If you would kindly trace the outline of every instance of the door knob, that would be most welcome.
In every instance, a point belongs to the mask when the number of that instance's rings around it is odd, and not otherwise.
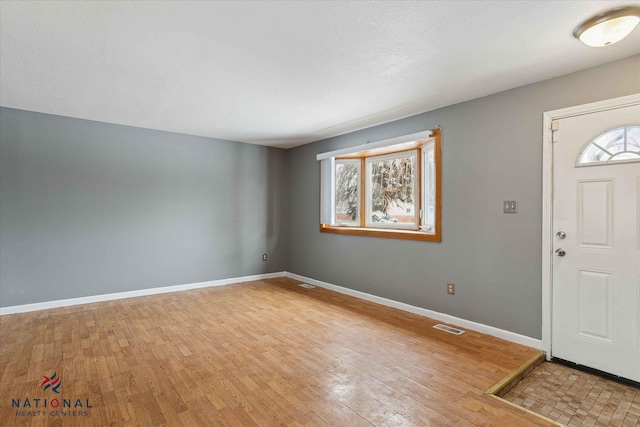
[[[561,248],[555,250],[555,253],[557,256],[564,257],[566,254],[565,250]]]
[[[566,237],[566,233],[562,231],[558,231],[556,234],[556,237],[559,239],[565,239]]]

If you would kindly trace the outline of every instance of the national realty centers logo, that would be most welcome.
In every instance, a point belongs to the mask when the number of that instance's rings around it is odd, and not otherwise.
[[[47,390],[49,387],[54,393],[59,393],[58,389],[59,389],[61,385],[61,381],[59,377],[57,377],[57,373],[54,373],[51,377],[43,376],[44,379],[42,383],[41,382],[41,387],[43,387],[43,390]]]
[[[20,416],[25,417],[40,416],[63,417],[76,417],[89,416],[92,406],[89,399],[74,398],[50,398],[33,397],[25,398],[11,399],[11,407],[16,409],[16,417]],[[59,394],[62,382],[61,378],[55,373],[49,376],[44,375],[40,386],[42,390],[48,393]]]

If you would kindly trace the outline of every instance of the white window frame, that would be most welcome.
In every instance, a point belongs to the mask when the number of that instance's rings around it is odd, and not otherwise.
[[[435,233],[436,219],[436,194],[432,194],[431,181],[433,181],[434,193],[437,186],[437,175],[435,169],[435,157],[433,165],[428,159],[431,152],[435,156],[435,144],[432,140],[421,148],[421,187],[422,193],[421,197],[420,226],[421,231],[432,234]],[[428,202],[433,199],[434,201],[433,206]]]

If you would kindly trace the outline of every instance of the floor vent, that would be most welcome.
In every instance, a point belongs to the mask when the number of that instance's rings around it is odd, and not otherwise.
[[[301,288],[312,289],[316,287],[313,285],[308,284],[304,283],[301,283],[297,286],[303,287]]]
[[[465,331],[459,329],[444,325],[440,324],[436,324],[438,325],[433,326],[433,328],[457,335],[462,335]]]

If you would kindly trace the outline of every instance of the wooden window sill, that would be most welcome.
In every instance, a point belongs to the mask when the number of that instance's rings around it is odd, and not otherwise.
[[[320,224],[320,232],[331,233],[335,234],[365,236],[398,239],[420,241],[441,242],[441,237],[438,231],[434,234],[413,230],[407,230],[380,228],[367,228],[340,226],[333,226],[326,224]]]

